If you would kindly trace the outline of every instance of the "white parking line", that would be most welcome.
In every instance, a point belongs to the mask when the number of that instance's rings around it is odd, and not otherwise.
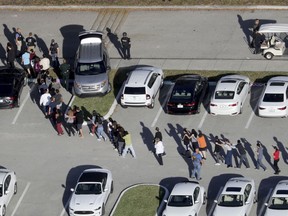
[[[30,94],[34,89],[35,87],[35,83],[33,86],[27,94],[24,100],[21,104],[20,107],[17,112],[15,117],[14,118],[12,122],[12,124],[15,124],[22,110],[30,95]]]
[[[13,211],[11,215],[11,216],[15,216],[13,215],[15,214],[23,199],[30,186],[30,184],[32,183],[28,182],[21,196],[16,205],[16,206]]]
[[[202,129],[200,128],[202,127],[205,120],[208,114],[207,110],[205,110],[205,112],[201,119],[201,120],[198,126],[198,129]]]
[[[261,207],[259,211],[259,214],[257,215],[263,215],[264,212],[263,212],[266,206],[265,205],[265,204],[268,200],[271,195],[272,191],[272,189],[271,187],[264,201],[262,206]]]
[[[63,209],[60,215],[60,216],[64,216],[64,215],[66,212],[66,210],[68,207],[72,194],[71,194]]]
[[[260,101],[259,99],[253,110],[248,120],[248,121],[245,126],[245,129],[248,129],[252,120],[255,115],[255,113],[258,107]],[[266,89],[264,88],[263,88],[260,95],[262,95],[264,90]]]

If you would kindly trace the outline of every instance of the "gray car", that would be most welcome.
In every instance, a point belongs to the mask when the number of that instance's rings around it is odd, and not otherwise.
[[[105,47],[102,39],[103,33],[98,31],[91,30],[79,33],[80,44],[76,56],[74,68],[74,77],[75,75],[73,93],[79,96],[85,97],[86,96],[92,96],[97,95],[102,96],[108,93],[111,89],[109,81],[110,61],[106,47]]]

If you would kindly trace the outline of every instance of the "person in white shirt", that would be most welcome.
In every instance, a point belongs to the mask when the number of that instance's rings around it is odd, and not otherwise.
[[[162,140],[161,142],[159,138],[155,138],[155,151],[156,149],[155,153],[158,158],[158,161],[161,166],[163,166],[163,161],[162,156],[165,155],[164,146]]]
[[[49,106],[51,96],[47,89],[45,89],[44,92],[45,93],[41,95],[39,104],[43,107],[43,111],[45,115],[46,118],[48,118]]]
[[[43,57],[40,61],[40,66],[42,66],[42,70],[45,71],[49,69],[50,67],[50,62],[49,57],[48,59],[44,53],[43,56]]]

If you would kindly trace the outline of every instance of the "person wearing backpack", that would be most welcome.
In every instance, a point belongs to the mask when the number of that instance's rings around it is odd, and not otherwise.
[[[94,136],[96,128],[97,128],[97,114],[96,110],[93,110],[92,113],[92,118],[88,117],[88,119],[91,123],[92,124],[91,131],[88,133],[92,136]]]
[[[96,118],[97,120],[96,119],[97,123],[97,128],[96,133],[98,137],[97,140],[100,141],[101,141],[101,139],[102,137],[105,142],[107,139],[104,131],[103,122],[103,118],[98,112]]]

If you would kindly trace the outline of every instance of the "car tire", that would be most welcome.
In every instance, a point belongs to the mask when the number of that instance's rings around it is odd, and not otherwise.
[[[204,192],[203,197],[203,205],[205,205],[207,200],[207,196],[206,192]]]
[[[161,81],[160,87],[161,89],[164,85],[164,80],[162,78]]]
[[[148,107],[148,108],[153,109],[155,104],[155,101],[154,96],[151,101],[151,103]]]
[[[105,208],[104,203],[102,206],[102,210],[101,215],[105,215]]]
[[[16,102],[15,107],[20,107],[20,97],[18,97]]]
[[[114,190],[114,185],[113,180],[111,183],[110,194],[112,194]]]
[[[240,107],[239,114],[242,114],[242,110],[243,108],[241,103]]]
[[[17,186],[17,182],[15,182],[14,187],[14,195],[16,195],[18,190]]]
[[[264,57],[268,60],[271,60],[272,59],[274,55],[270,52],[266,52],[268,53],[265,53]]]
[[[2,216],[5,216],[6,214],[6,207],[7,206],[3,205],[2,210]]]

